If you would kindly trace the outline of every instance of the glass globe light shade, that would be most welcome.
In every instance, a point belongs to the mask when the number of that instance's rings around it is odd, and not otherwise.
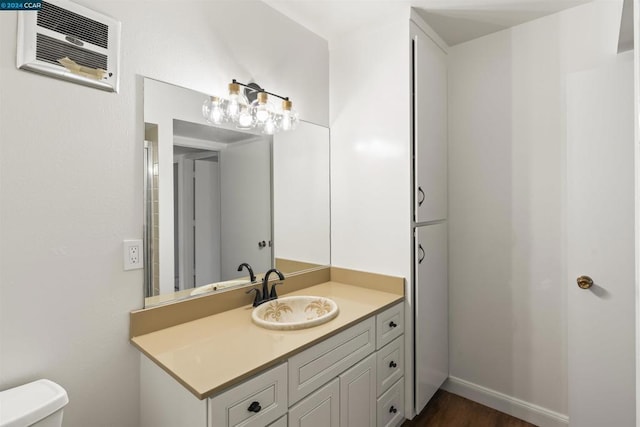
[[[238,116],[237,121],[237,128],[242,129],[249,129],[255,127],[255,118],[251,115],[250,110],[247,106],[243,106]]]
[[[224,115],[234,122],[237,122],[243,107],[248,105],[248,102],[246,98],[240,91],[240,85],[236,83],[229,83],[229,98],[226,104]]]
[[[257,124],[262,125],[270,118],[274,117],[275,110],[272,104],[268,101],[268,97],[267,93],[263,92],[259,92],[257,99],[252,102],[250,106],[250,112],[253,117],[255,117]]]
[[[223,108],[223,102],[221,98],[215,97],[211,97],[209,107],[209,112],[207,117],[208,121],[209,121],[215,124],[221,124],[225,119],[225,112]]]
[[[278,132],[279,128],[274,116],[272,116],[267,118],[263,125],[262,133],[269,135],[272,135]]]
[[[279,117],[279,127],[284,131],[292,130],[295,129],[299,121],[298,114],[295,110],[292,109],[292,102],[287,99],[282,101],[282,111]]]
[[[208,98],[203,102],[202,107],[202,114],[205,119],[208,119],[210,113],[211,105],[211,101],[213,101],[209,98]]]

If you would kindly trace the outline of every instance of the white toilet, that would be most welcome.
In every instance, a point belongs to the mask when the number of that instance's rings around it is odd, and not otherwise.
[[[0,392],[0,427],[25,427],[29,426],[40,427],[62,427],[63,409],[68,403],[68,397],[64,388],[50,380],[42,379],[30,383]]]

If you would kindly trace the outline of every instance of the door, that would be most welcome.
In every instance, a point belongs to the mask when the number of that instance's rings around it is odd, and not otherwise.
[[[340,427],[376,427],[376,354],[374,353],[340,375]]]
[[[339,411],[340,399],[340,392],[339,379],[337,378],[307,397],[289,409],[288,418],[288,425],[291,427],[340,427],[340,415]]]
[[[416,382],[415,387],[416,413],[420,413],[427,403],[446,379],[448,375],[448,277],[447,223],[439,223],[415,228],[415,300],[416,304],[415,319],[415,368]]]
[[[569,412],[570,425],[578,427],[635,426],[635,345],[634,206],[633,64],[628,54],[609,66],[570,75],[567,81],[567,221],[568,351]],[[578,276],[589,276],[594,284],[586,290],[577,285]],[[583,282],[587,287],[591,283],[585,278]]]
[[[411,22],[413,53],[413,124],[414,164],[414,222],[419,223],[445,219],[447,215],[447,78],[446,55],[424,32]]]
[[[221,246],[223,250],[221,254],[221,280],[228,280],[238,277],[237,267],[244,262],[249,263],[255,272],[264,272],[271,268],[272,262],[271,173],[271,138],[263,137],[247,143],[229,144],[227,148],[220,152],[221,196]]]
[[[217,155],[207,158],[194,160],[194,205],[193,226],[194,252],[194,287],[202,286],[208,284],[221,281],[220,269],[221,255],[220,243],[221,239],[221,233],[220,178]]]

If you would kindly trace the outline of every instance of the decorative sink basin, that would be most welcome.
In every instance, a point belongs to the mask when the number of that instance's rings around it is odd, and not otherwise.
[[[339,311],[336,303],[329,298],[313,296],[292,296],[288,297],[282,297],[275,300],[264,303],[253,309],[252,314],[252,319],[257,325],[267,329],[286,330],[292,330],[308,328],[325,323],[337,316]]]

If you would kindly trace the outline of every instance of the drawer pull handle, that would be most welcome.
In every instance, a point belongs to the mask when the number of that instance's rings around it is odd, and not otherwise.
[[[397,327],[397,324],[395,322],[391,321],[389,324],[390,329],[391,328],[393,328]]]
[[[389,410],[390,413],[395,413],[393,414],[397,413],[398,410],[393,406],[391,406]]]
[[[397,366],[397,364],[393,361],[391,361],[389,365],[390,368],[396,368]]]
[[[260,412],[261,408],[262,409],[259,403],[260,402],[255,401],[253,402],[252,402],[248,408],[248,411],[256,413]]]

